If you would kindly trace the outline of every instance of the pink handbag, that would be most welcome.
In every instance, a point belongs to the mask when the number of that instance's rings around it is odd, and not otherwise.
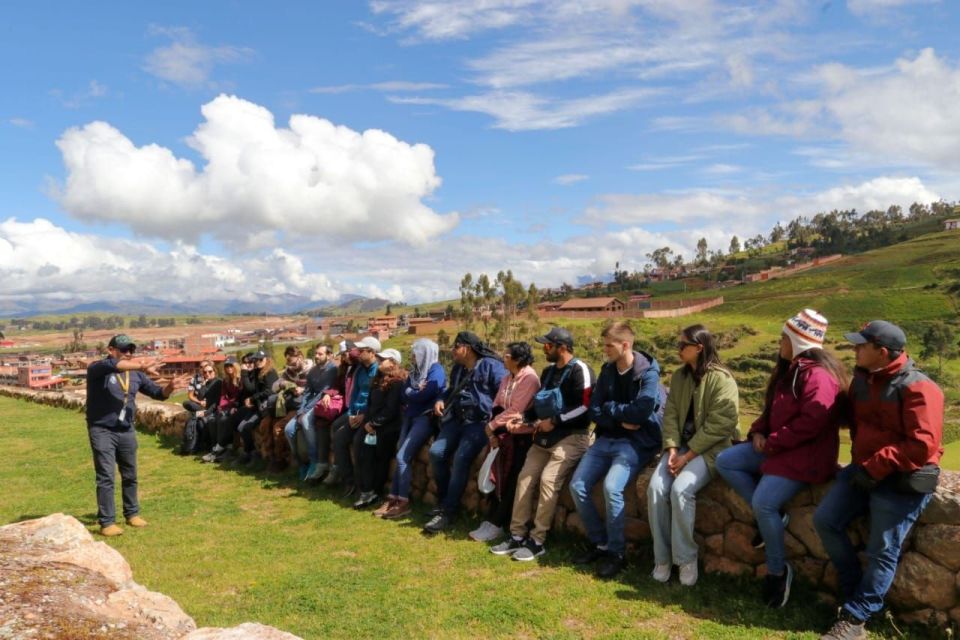
[[[342,414],[344,407],[344,397],[338,393],[325,394],[330,398],[329,405],[325,407],[322,403],[318,401],[315,407],[315,415],[322,420],[332,422]]]

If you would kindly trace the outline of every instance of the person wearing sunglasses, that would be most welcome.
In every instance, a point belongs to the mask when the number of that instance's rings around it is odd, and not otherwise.
[[[731,373],[722,366],[714,337],[703,325],[696,324],[682,329],[676,349],[683,365],[672,375],[663,420],[663,453],[647,487],[648,515],[653,541],[655,566],[652,575],[657,582],[665,583],[670,580],[673,565],[678,565],[680,584],[692,587],[698,580],[698,546],[694,538],[697,493],[716,475],[715,462],[718,455],[738,438],[739,397],[737,385]]]
[[[185,426],[182,439],[180,453],[184,456],[203,452],[212,448],[216,443],[216,413],[219,405],[222,389],[222,381],[218,376],[213,364],[209,361],[204,361],[201,366],[200,373],[202,382],[194,388],[193,396],[195,400],[184,401],[184,406],[191,414]]]
[[[164,379],[158,377],[159,362],[155,360],[133,360],[136,345],[128,335],[120,334],[110,339],[107,349],[108,356],[90,364],[87,369],[86,421],[96,477],[97,515],[101,535],[109,537],[121,535],[124,530],[116,524],[116,508],[114,494],[115,471],[118,467],[121,477],[123,513],[128,525],[135,527],[147,526],[147,522],[140,515],[140,505],[138,500],[137,443],[135,428],[136,396],[139,392],[159,401],[168,398],[176,386],[186,384],[187,376]]]

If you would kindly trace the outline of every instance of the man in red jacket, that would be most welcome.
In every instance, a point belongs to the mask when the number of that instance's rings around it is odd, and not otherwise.
[[[865,622],[882,609],[885,595],[893,582],[902,544],[935,490],[941,456],[944,396],[940,388],[918,369],[904,351],[906,340],[904,332],[896,325],[883,321],[872,321],[859,332],[846,334],[846,338],[855,345],[857,365],[850,391],[851,413],[852,463],[840,471],[834,484],[815,512],[814,524],[828,554],[837,569],[843,605],[837,620],[821,640],[866,638]],[[850,522],[869,511],[870,536],[866,544],[867,565],[863,570],[846,530]]]

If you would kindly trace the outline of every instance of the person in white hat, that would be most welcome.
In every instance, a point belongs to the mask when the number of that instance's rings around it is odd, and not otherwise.
[[[395,453],[403,419],[402,406],[402,393],[408,374],[401,366],[401,354],[395,349],[390,348],[376,354],[378,365],[377,372],[371,384],[369,400],[362,427],[364,433],[358,456],[358,484],[360,495],[353,505],[355,509],[363,509],[377,502],[388,477],[390,464]]]
[[[764,580],[763,601],[771,608],[783,607],[789,599],[794,572],[786,558],[784,530],[790,519],[784,507],[798,492],[809,485],[826,482],[836,474],[839,449],[839,427],[844,418],[842,397],[848,387],[849,375],[834,355],[823,348],[828,320],[813,309],[803,309],[784,324],[779,346],[779,360],[768,382],[762,415],[752,424],[745,443],[737,444],[720,453],[716,461],[717,471],[736,492],[752,507],[759,531],[753,542],[755,548],[765,548],[767,574]]]
[[[356,490],[354,479],[354,468],[350,450],[358,454],[360,443],[364,436],[361,427],[365,423],[372,381],[378,370],[377,354],[382,348],[379,340],[370,335],[354,343],[358,356],[359,363],[353,378],[353,384],[348,402],[347,420],[336,420],[333,425],[334,431],[332,436],[334,453],[334,467],[324,482],[328,487],[341,483],[345,486],[344,497],[352,496]]]

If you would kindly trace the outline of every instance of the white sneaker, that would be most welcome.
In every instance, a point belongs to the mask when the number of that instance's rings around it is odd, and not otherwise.
[[[489,542],[497,539],[503,535],[503,529],[485,520],[477,529],[470,532],[468,537],[480,542]]]
[[[681,565],[680,564],[679,577],[680,583],[685,586],[694,586],[698,579],[698,567],[696,559],[695,561]]]
[[[659,582],[666,583],[670,580],[672,569],[672,565],[668,563],[669,564],[656,564],[652,573],[653,579]]]

